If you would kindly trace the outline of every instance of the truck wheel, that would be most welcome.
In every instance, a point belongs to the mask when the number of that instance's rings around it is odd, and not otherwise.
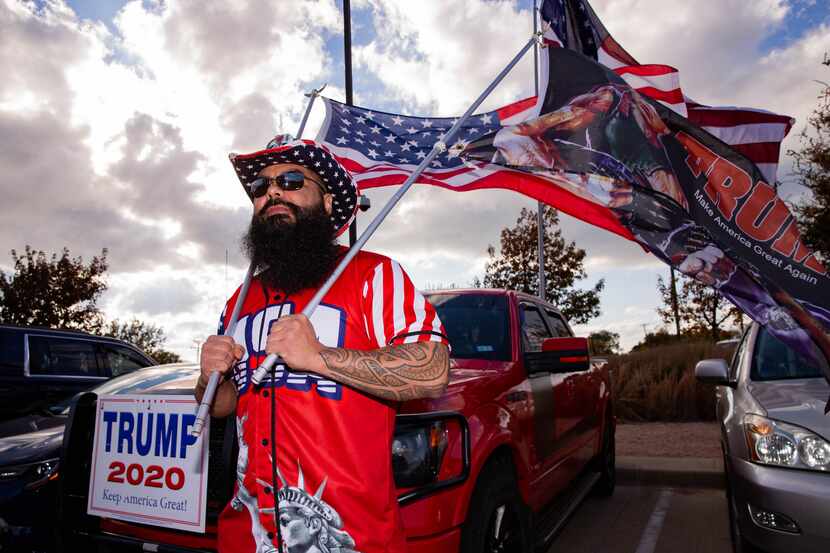
[[[521,499],[511,463],[503,458],[489,462],[478,478],[476,488],[471,498],[467,519],[462,529],[460,553],[529,553],[531,549],[530,517],[528,508]]]
[[[605,429],[603,436],[603,445],[600,454],[595,461],[595,467],[600,476],[600,478],[595,485],[594,491],[598,495],[604,497],[610,497],[614,493],[616,481],[616,466],[615,443],[615,436],[613,424],[612,420],[606,420]]]

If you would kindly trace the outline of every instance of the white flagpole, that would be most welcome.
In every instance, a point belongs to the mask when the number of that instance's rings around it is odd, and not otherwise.
[[[220,382],[221,375],[219,371],[213,371],[210,377],[197,412],[196,420],[190,434],[196,437],[200,436],[212,405]],[[249,267],[238,296],[229,323],[222,334],[226,336],[233,336],[241,309],[247,294],[256,267],[252,263]],[[300,140],[315,100],[326,86],[325,85],[306,94],[309,100],[306,110],[300,124],[296,137]]]
[[[309,318],[323,298],[349,263],[358,253],[389,213],[431,162],[437,155],[447,150],[447,143],[451,141],[458,130],[483,101],[538,40],[538,33],[534,33],[532,37],[528,42],[460,118],[456,122],[441,140],[436,142],[430,152],[422,161],[416,169],[382,209],[346,254],[329,278],[321,287],[305,307],[301,313]],[[251,378],[254,385],[259,385],[268,372],[280,358],[271,353],[255,371]]]
[[[538,253],[537,257],[538,265],[538,295],[542,300],[546,300],[546,281],[545,268],[544,235],[544,205],[541,201],[537,201],[537,247]],[[534,48],[534,79],[535,91],[538,99],[539,93],[539,70],[538,55],[539,47],[537,42]],[[534,0],[533,11],[533,31],[535,35],[538,31],[537,19],[538,15],[537,2],[538,1]]]
[[[302,139],[302,134],[306,125],[309,116],[313,105],[316,99],[320,94],[326,87],[328,85],[324,84],[318,89],[314,89],[310,92],[304,95],[309,98],[309,101],[305,112],[300,124],[296,138],[298,140]]]

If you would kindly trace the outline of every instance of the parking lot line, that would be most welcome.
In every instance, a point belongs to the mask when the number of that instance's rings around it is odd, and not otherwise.
[[[611,498],[590,497],[578,508],[548,549],[548,553],[636,553],[639,547],[645,547],[646,528],[650,526],[656,530],[657,522],[652,520],[654,513],[660,511],[660,499],[669,488],[660,487],[619,485]],[[708,488],[670,488],[670,498],[655,542],[651,546],[651,553],[731,553],[726,502],[723,490]]]
[[[671,501],[672,493],[672,489],[665,489],[660,492],[657,501],[649,519],[644,529],[635,553],[654,553]]]

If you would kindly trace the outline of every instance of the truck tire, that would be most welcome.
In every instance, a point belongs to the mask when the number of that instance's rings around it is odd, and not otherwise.
[[[595,469],[599,474],[600,478],[595,485],[594,490],[595,494],[601,497],[609,497],[613,495],[615,489],[616,479],[615,435],[613,421],[609,415],[604,426],[605,429],[603,435],[602,448],[599,455],[595,460]]]
[[[470,502],[467,519],[462,528],[460,553],[531,553],[532,547],[529,508],[524,504],[520,496],[512,463],[504,457],[490,460],[480,474]]]

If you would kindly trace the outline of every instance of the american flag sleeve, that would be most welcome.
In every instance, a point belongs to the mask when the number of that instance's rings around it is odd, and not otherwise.
[[[379,347],[426,341],[435,341],[449,345],[443,326],[434,308],[415,287],[408,276],[397,262],[389,259],[384,259],[366,274],[362,289],[364,321],[369,338]]]

